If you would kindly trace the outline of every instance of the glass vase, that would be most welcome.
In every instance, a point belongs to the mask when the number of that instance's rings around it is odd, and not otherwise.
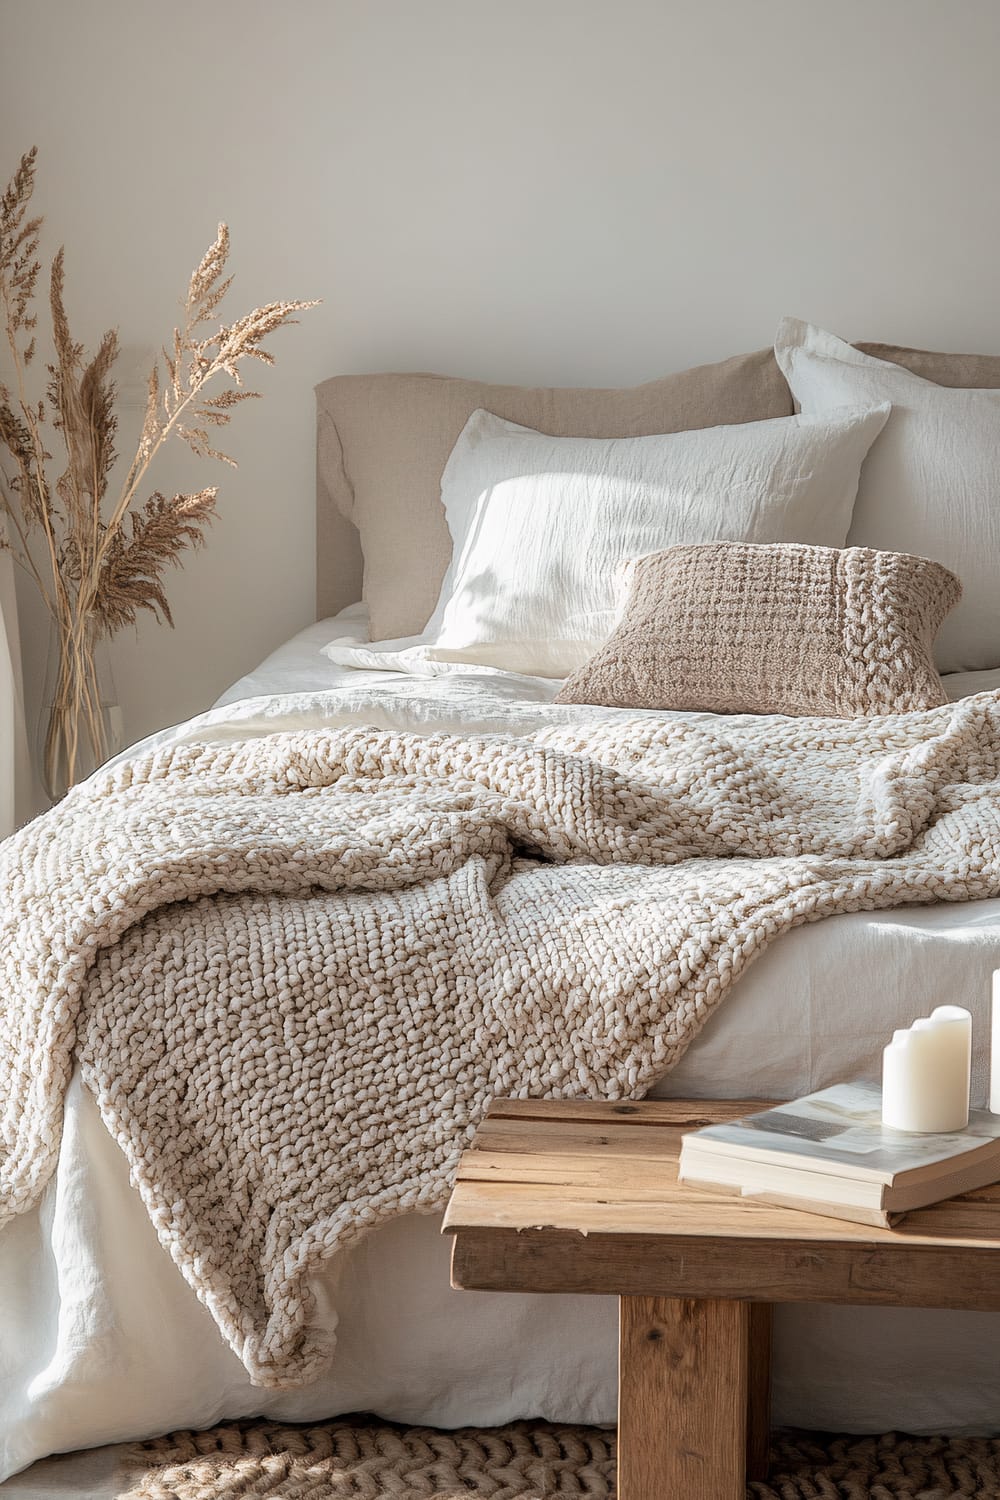
[[[41,777],[46,794],[53,803],[61,799],[70,788],[90,775],[117,747],[118,736],[112,733],[116,718],[115,696],[106,643],[85,630],[75,634],[54,629],[50,641],[39,750]]]

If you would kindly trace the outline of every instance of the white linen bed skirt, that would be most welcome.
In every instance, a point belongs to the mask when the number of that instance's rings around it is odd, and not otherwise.
[[[366,1409],[392,1419],[443,1426],[490,1425],[530,1415],[565,1421],[611,1422],[616,1408],[616,1308],[612,1299],[459,1293],[448,1287],[449,1242],[440,1237],[438,1216],[400,1218],[330,1264],[316,1288],[325,1321],[337,1330],[337,1352],[327,1376],[307,1389],[282,1393],[257,1390],[166,1253],[129,1181],[127,1164],[77,1077],[68,1094],[59,1170],[39,1207],[0,1233],[0,1480],[44,1455],[253,1413],[296,1421]],[[790,1097],[847,1077],[877,1077],[881,1048],[894,1029],[943,1001],[970,1007],[979,1040],[986,1038],[989,975],[1000,963],[1000,900],[968,904],[840,916],[785,934],[744,975],[680,1063],[654,1092],[681,1097]],[[1000,1432],[1000,1315],[788,1306],[777,1309],[773,1415],[781,1423],[848,1431]],[[235,738],[248,694],[317,691],[348,679],[317,653],[334,631],[314,625],[225,697],[234,709]],[[434,696],[462,695],[464,714],[486,723],[548,700],[550,689],[492,679],[481,703],[467,678],[464,688],[438,680]],[[973,1100],[986,1100],[985,1053],[977,1048]],[[258,700],[257,724],[270,710]]]

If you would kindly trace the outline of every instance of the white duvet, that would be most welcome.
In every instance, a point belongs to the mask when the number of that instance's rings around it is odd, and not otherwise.
[[[535,1415],[564,1420],[611,1421],[616,1413],[616,1309],[611,1299],[497,1296],[452,1292],[437,1218],[399,1219],[329,1266],[316,1291],[338,1342],[334,1364],[314,1387],[282,1394],[257,1390],[159,1244],[137,1194],[129,1187],[127,1166],[84,1088],[74,1079],[68,1098],[59,1170],[39,1209],[14,1221],[0,1235],[0,1479],[46,1454],[254,1413],[303,1420],[357,1409],[433,1425],[489,1424]],[[689,1096],[792,1095],[850,1076],[877,1077],[880,1049],[893,1029],[944,1000],[972,1008],[976,1025],[975,1103],[985,1100],[988,975],[1000,962],[1000,902],[839,916],[778,939],[740,982],[657,1093]],[[844,1430],[1000,1430],[1000,1315],[786,1307],[777,1316],[774,1398],[777,1421]],[[432,678],[340,670],[319,651],[333,635],[358,633],[351,615],[310,627],[225,695],[215,710],[145,743],[235,739],[324,722],[422,729],[515,731],[606,714],[606,710],[551,705],[559,683],[473,670]],[[952,697],[1000,685],[1000,672],[950,679]]]

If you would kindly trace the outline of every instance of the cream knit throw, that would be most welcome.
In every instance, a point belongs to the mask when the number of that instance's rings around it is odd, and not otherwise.
[[[655,716],[513,737],[427,737],[356,729],[291,733],[231,746],[176,746],[102,774],[0,848],[0,1076],[3,1094],[0,1221],[35,1204],[56,1164],[64,1089],[75,1058],[124,1152],[160,1239],[259,1385],[308,1381],[332,1352],[312,1326],[307,1276],[338,1249],[393,1215],[441,1206],[458,1155],[492,1094],[638,1096],[681,1055],[740,971],[778,933],[837,911],[1000,895],[1000,695],[982,695],[955,707],[856,724],[821,719],[667,722]]]

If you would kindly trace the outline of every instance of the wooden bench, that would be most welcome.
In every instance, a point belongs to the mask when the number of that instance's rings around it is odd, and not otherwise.
[[[881,1230],[687,1187],[677,1182],[678,1147],[683,1132],[759,1109],[760,1102],[661,1101],[623,1104],[495,1101],[460,1166],[443,1229],[454,1237],[451,1281],[456,1288],[500,1291],[613,1294],[620,1297],[618,1498],[627,1500],[744,1500],[746,1479],[766,1476],[769,1414],[770,1315],[772,1303],[793,1301],[1000,1310],[1000,1187],[994,1186],[911,1214],[894,1230]]]

